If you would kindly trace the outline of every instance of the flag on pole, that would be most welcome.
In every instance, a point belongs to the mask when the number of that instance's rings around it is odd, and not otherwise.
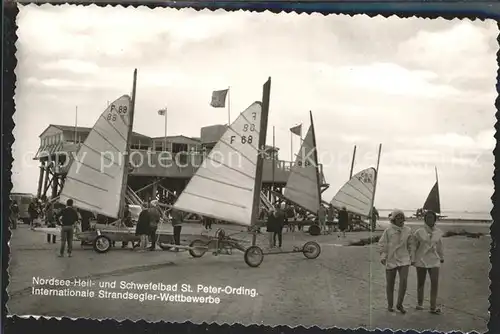
[[[158,110],[158,115],[163,116],[165,115],[167,111],[166,109],[167,108]]]
[[[212,95],[212,99],[210,105],[214,108],[224,108],[225,106],[226,97],[228,92],[228,89],[223,90],[213,91]]]
[[[294,134],[300,136],[301,136],[302,132],[302,124],[298,125],[294,127],[290,128],[290,131]]]

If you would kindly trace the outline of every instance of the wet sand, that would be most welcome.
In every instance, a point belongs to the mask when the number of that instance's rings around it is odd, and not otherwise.
[[[480,238],[452,237],[444,239],[446,260],[442,267],[439,297],[444,313],[438,316],[414,309],[416,298],[416,274],[411,268],[406,303],[409,312],[405,315],[386,312],[384,268],[380,265],[376,246],[347,246],[349,242],[374,235],[380,235],[381,231],[371,232],[351,232],[346,239],[331,235],[313,237],[303,232],[284,232],[284,250],[314,239],[323,247],[320,257],[309,261],[301,253],[266,256],[259,268],[249,268],[243,260],[243,254],[237,251],[231,256],[206,254],[200,259],[191,258],[187,252],[175,253],[167,251],[160,251],[142,253],[116,248],[105,254],[98,254],[90,249],[83,249],[77,244],[72,258],[60,258],[56,256],[59,244],[44,244],[44,236],[21,226],[15,232],[11,241],[10,283],[8,289],[10,297],[7,305],[11,314],[80,317],[100,319],[106,318],[156,321],[232,323],[299,326],[340,327],[356,327],[450,331],[456,329],[463,331],[486,331],[488,316],[489,278],[489,252],[491,239],[488,235]],[[32,295],[33,276],[64,279],[89,278],[96,283],[93,289],[97,294],[99,282],[123,281],[140,283],[159,282],[166,284],[190,284],[194,291],[198,285],[255,289],[259,294],[254,297],[234,294],[214,293],[210,295],[220,298],[220,304],[202,304],[159,301],[143,301],[73,297],[53,297]],[[472,227],[442,223],[441,227],[444,231],[465,229],[471,232],[489,233],[489,224],[476,224]],[[258,237],[258,244],[265,245],[267,234]],[[426,284],[426,306],[428,306],[429,284]],[[203,296],[195,291],[183,296]],[[248,235],[242,234],[234,237],[249,239]]]

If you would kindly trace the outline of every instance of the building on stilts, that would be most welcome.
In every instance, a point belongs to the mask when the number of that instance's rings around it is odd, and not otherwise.
[[[150,137],[133,131],[131,145],[130,160],[132,165],[128,179],[128,187],[143,201],[149,201],[155,198],[166,203],[173,202],[175,198],[185,187],[207,153],[213,148],[226,129],[226,125],[213,125],[201,128],[200,137],[189,137],[181,135],[162,137]],[[40,171],[37,192],[37,197],[56,198],[59,194],[64,184],[65,176],[78,150],[92,128],[50,124],[40,135],[40,146],[34,159],[40,162]],[[290,168],[293,162],[281,160],[278,155],[279,148],[267,145],[264,162],[262,191],[271,199],[271,191],[282,194],[290,172]],[[164,159],[167,155],[171,158],[171,163]],[[324,180],[321,164],[320,166],[322,180]]]

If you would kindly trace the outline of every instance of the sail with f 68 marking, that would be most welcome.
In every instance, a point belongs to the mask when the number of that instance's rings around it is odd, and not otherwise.
[[[254,203],[254,196],[256,189],[256,175],[259,150],[259,137],[261,129],[262,102],[255,102],[245,109],[227,129],[215,146],[207,156],[175,203],[174,208],[185,212],[189,212],[249,227],[252,223],[252,214]]]
[[[128,159],[126,155],[131,123],[131,96],[124,95],[108,106],[98,119],[80,148],[68,171],[59,199],[60,203],[66,203],[66,199],[73,199],[75,207],[107,216],[113,218],[118,218],[120,210],[124,173],[127,172],[125,168]]]
[[[338,192],[332,199],[331,204],[333,207],[340,210],[344,207],[350,212],[361,216],[368,217],[373,203],[376,175],[376,169],[372,167],[361,171],[354,175]]]

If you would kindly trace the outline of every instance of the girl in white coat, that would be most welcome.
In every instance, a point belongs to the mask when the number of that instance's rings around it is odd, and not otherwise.
[[[435,227],[437,217],[435,213],[431,211],[427,211],[424,217],[425,223],[424,227],[418,229],[414,232],[413,237],[415,246],[413,258],[414,260],[413,264],[416,268],[417,276],[417,304],[416,309],[423,310],[424,289],[427,273],[429,273],[431,286],[430,293],[430,312],[434,314],[440,314],[441,310],[436,305],[438,291],[439,273],[440,266],[444,261],[444,256],[442,238],[443,234],[441,230]]]
[[[404,226],[405,216],[401,210],[395,210],[390,216],[391,225],[384,231],[378,243],[381,257],[381,262],[386,268],[386,289],[388,308],[390,312],[394,312],[393,304],[396,275],[399,273],[399,286],[398,297],[396,306],[397,310],[404,314],[407,313],[403,305],[406,292],[409,268],[412,261],[412,247],[411,228]]]

